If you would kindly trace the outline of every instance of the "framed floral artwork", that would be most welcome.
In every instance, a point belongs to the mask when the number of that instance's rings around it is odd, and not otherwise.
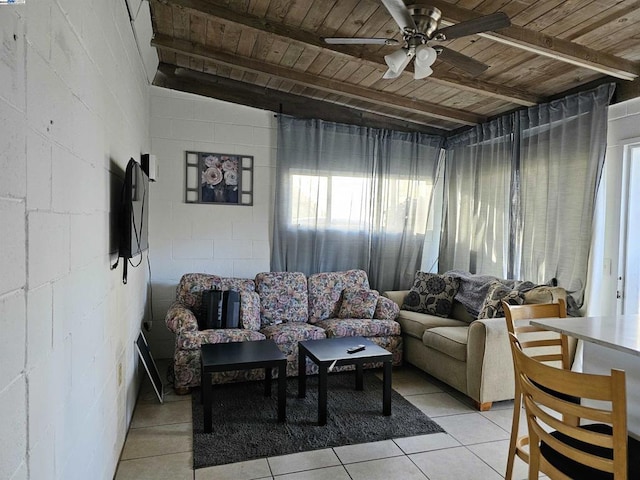
[[[186,151],[186,195],[185,202],[190,203],[240,205],[253,205],[253,157],[245,155]]]

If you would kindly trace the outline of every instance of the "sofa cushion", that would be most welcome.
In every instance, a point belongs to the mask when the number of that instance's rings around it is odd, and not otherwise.
[[[341,304],[337,317],[343,319],[348,318],[365,319],[369,319],[373,318],[378,300],[379,294],[376,290],[365,289],[353,287],[344,289],[342,293]]]
[[[547,303],[554,303],[560,298],[566,301],[567,299],[566,290],[561,287],[542,286],[538,286],[530,290],[529,290],[524,293],[524,299],[526,304]]]
[[[470,323],[476,319],[467,309],[460,301],[454,300],[452,303],[452,308],[449,317],[458,320],[462,321],[466,323]]]
[[[518,290],[514,290],[498,281],[493,281],[491,284],[487,295],[481,307],[478,319],[504,317],[504,313],[502,305],[502,300],[511,305],[522,305],[524,302],[524,294]]]
[[[529,304],[553,303],[553,296],[549,288],[549,287],[540,286],[527,291],[523,294],[524,303]]]
[[[265,272],[255,275],[256,290],[260,298],[260,313],[263,326],[283,322],[307,322],[308,312],[308,304],[307,283],[305,275],[299,272]]]
[[[369,319],[356,319],[350,318],[348,319],[329,319],[316,323],[317,326],[323,328],[326,334],[327,338],[338,337],[358,336],[367,337],[379,337],[401,335],[401,328],[398,322],[391,320]]]
[[[309,316],[308,321],[312,324],[328,318],[336,318],[339,312],[342,292],[348,288],[354,288],[369,289],[369,284],[366,272],[358,269],[335,272],[324,272],[310,275],[307,281],[308,285],[309,307]]]
[[[232,289],[239,291],[241,295],[246,292],[251,292],[255,291],[255,283],[252,279],[222,277],[215,275],[200,273],[188,273],[183,275],[177,287],[176,296],[176,300],[195,312],[196,316],[201,315],[202,301],[202,291],[207,290],[215,289],[226,290]]]
[[[241,308],[240,309],[240,317],[242,328],[258,331],[261,327],[260,306],[260,300],[258,294],[255,292],[245,292],[240,295]]]
[[[451,318],[446,318],[405,310],[401,310],[396,322],[400,323],[403,335],[408,335],[420,339],[422,339],[425,330],[436,327],[444,326],[459,327],[463,327],[469,325],[465,322]]]
[[[396,320],[400,311],[398,304],[388,298],[379,295],[373,317],[377,319]]]
[[[426,330],[423,336],[423,344],[438,351],[463,362],[466,362],[467,356],[467,342],[469,327],[465,326],[463,327],[437,327]]]
[[[199,350],[202,344],[209,344],[235,342],[252,341],[264,340],[266,336],[257,331],[242,329],[210,329],[208,330],[184,332],[176,337],[176,348],[183,350]]]
[[[278,345],[285,344],[296,344],[300,341],[324,339],[326,335],[323,329],[307,323],[295,322],[285,323],[275,325],[271,325],[263,328],[260,332],[268,339],[274,340]]]
[[[459,287],[459,280],[453,276],[435,274],[417,271],[415,275],[413,286],[404,300],[401,309],[444,317],[448,317],[452,307],[452,303]]]

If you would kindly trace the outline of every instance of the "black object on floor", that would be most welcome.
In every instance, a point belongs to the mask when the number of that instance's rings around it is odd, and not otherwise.
[[[355,372],[334,373],[328,376],[328,412],[330,420],[324,427],[317,424],[318,386],[318,376],[309,377],[306,398],[297,399],[297,378],[287,378],[287,423],[278,423],[275,416],[277,396],[264,397],[264,382],[245,382],[215,386],[213,402],[213,433],[203,433],[203,410],[200,401],[200,389],[195,389],[192,394],[193,422],[193,454],[194,468],[199,468],[306,451],[440,432],[445,431],[436,423],[392,389],[392,416],[381,416],[380,392],[382,388],[382,381],[369,369],[364,375],[364,391],[355,390]]]

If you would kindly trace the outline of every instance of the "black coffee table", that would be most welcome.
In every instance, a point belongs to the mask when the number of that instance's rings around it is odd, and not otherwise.
[[[277,346],[273,340],[261,340],[259,341],[251,341],[213,344],[206,344],[201,346],[201,386],[204,415],[204,432],[209,434],[212,430],[212,372],[244,370],[259,368],[265,368],[265,389],[264,393],[268,398],[271,394],[272,368],[278,367],[278,421],[284,422],[286,418],[286,357]]]
[[[385,416],[391,415],[391,400],[392,354],[369,340],[362,337],[343,337],[318,340],[314,340],[299,342],[298,398],[303,398],[306,394],[306,357],[310,358],[319,368],[318,407],[318,425],[326,425],[327,419],[327,379],[329,368],[334,365],[356,364],[356,390],[363,390],[363,364],[383,362],[384,366],[383,379],[383,412]],[[355,353],[347,353],[347,349],[364,344],[365,349]]]

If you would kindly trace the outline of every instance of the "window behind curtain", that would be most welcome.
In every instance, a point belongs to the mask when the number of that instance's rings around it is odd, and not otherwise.
[[[382,290],[408,287],[419,267],[442,139],[431,135],[390,131],[312,120],[302,120],[280,115],[279,120],[278,153],[276,180],[276,207],[272,254],[272,270],[302,271],[306,274],[359,268],[367,271],[372,287]]]
[[[612,85],[603,85],[597,89],[569,96],[561,100],[519,112],[520,132],[520,161],[521,179],[519,192],[521,224],[515,234],[518,238],[520,249],[515,257],[514,268],[519,277],[543,282],[555,277],[570,292],[578,307],[582,307],[586,285],[589,250],[591,244],[595,197],[603,166],[606,146],[607,122],[607,109],[613,90]]]
[[[545,283],[554,278],[573,296],[568,306],[573,314],[583,305],[594,210],[594,200],[603,164],[606,145],[607,109],[614,86],[609,84],[559,100],[526,109],[474,128],[447,140],[445,184],[445,208],[439,260],[441,271],[456,269],[481,274]]]
[[[290,174],[291,192],[289,227],[312,230],[319,228],[352,232],[368,230],[372,227],[369,222],[373,217],[373,207],[371,182],[364,176],[311,172],[302,172]],[[388,203],[382,212],[381,225],[388,233],[400,234],[404,231],[406,219],[404,213],[408,202],[415,203],[415,215],[411,220],[411,227],[416,234],[424,235],[428,225],[428,209],[433,187],[432,183],[424,180],[414,182],[416,192],[411,192],[409,178],[391,178],[384,181]]]
[[[512,173],[513,137],[511,118],[502,118],[477,127],[448,140],[446,156],[445,191],[444,210],[439,262],[441,270],[459,269],[503,278],[507,276],[510,214],[510,189]]]

